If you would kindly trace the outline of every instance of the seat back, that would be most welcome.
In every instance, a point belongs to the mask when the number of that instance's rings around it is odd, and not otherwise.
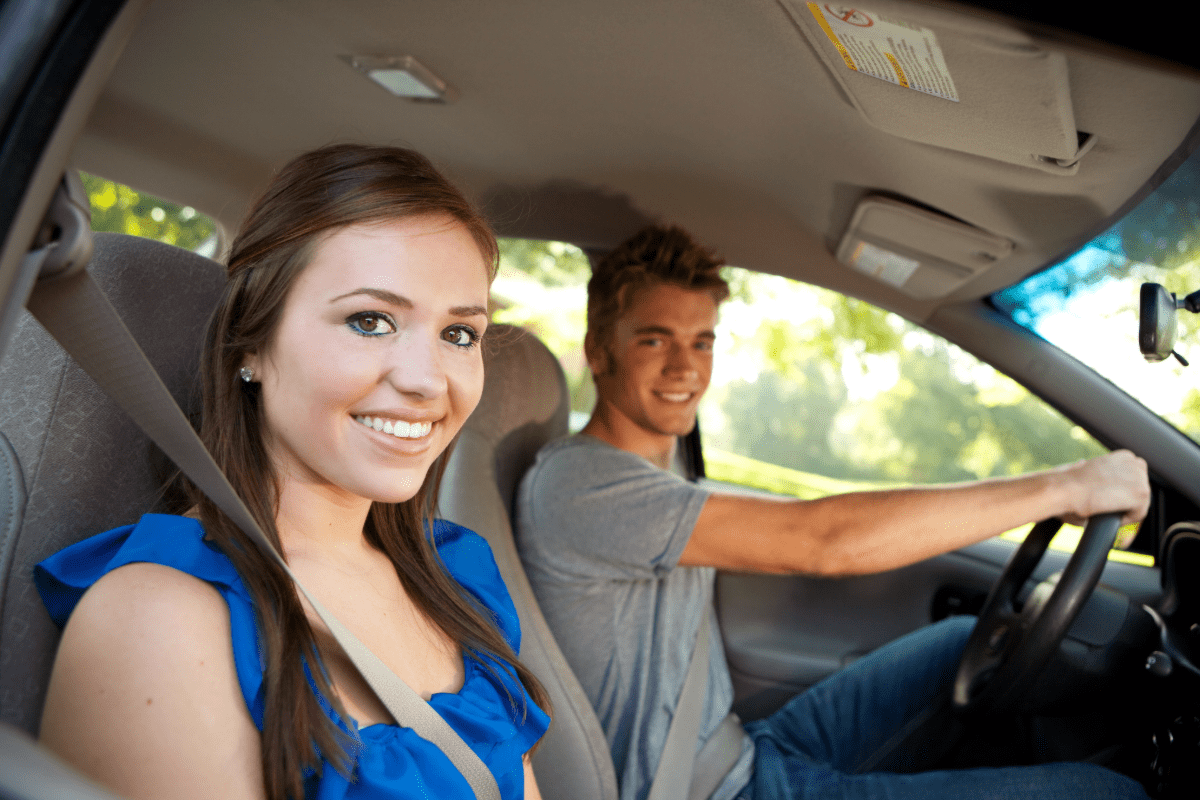
[[[53,552],[92,534],[134,521],[145,512],[162,509],[162,485],[171,467],[135,424],[112,402],[28,313],[24,311],[0,366],[0,720],[36,734],[59,633],[49,618],[32,583],[32,566]],[[224,285],[226,272],[218,263],[176,247],[136,237],[97,233],[90,270],[183,409],[191,414],[198,410],[196,382],[201,335]]]
[[[610,751],[591,705],[559,649],[538,606],[515,546],[512,526],[517,486],[543,444],[566,434],[569,403],[563,371],[554,356],[535,336],[518,328],[494,324],[484,340],[485,385],[479,406],[468,420],[451,455],[439,499],[439,510],[444,517],[480,533],[489,543],[519,614],[522,631],[521,660],[538,676],[550,695],[554,713],[552,726],[534,757],[534,768],[541,793],[548,800],[617,800],[617,785]]]

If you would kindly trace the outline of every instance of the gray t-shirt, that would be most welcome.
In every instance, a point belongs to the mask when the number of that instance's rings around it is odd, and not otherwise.
[[[712,600],[714,569],[677,566],[709,492],[632,454],[583,434],[546,445],[523,480],[517,502],[517,543],[539,604],[559,644],[595,708],[612,752],[622,800],[643,800],[649,791],[695,644],[696,631]],[[698,750],[730,710],[733,693],[720,635],[713,621],[708,674],[708,690],[701,721]],[[713,800],[728,800],[749,782],[754,748],[747,738],[739,761],[712,796]]]

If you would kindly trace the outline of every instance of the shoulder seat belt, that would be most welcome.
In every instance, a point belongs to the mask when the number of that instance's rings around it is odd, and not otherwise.
[[[394,719],[440,748],[468,782],[477,800],[501,800],[493,774],[447,722],[314,598],[293,575],[282,556],[273,547],[212,458],[129,331],[87,271],[85,260],[37,283],[26,305],[31,313],[94,380],[219,508],[286,571]],[[38,272],[54,243],[27,255],[23,271]]]
[[[700,621],[690,662],[650,790],[645,800],[707,800],[740,757],[745,732],[737,715],[731,712],[721,721],[701,750],[696,752],[701,717],[708,687],[708,666],[711,641],[710,631],[715,622],[715,611],[710,603]]]

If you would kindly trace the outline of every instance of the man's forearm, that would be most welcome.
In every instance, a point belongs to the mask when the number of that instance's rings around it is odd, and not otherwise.
[[[1069,467],[1023,476],[952,485],[851,493],[810,501],[787,501],[717,494],[708,500],[679,563],[764,572],[796,572],[820,575],[866,574],[896,568],[988,538],[1028,522],[1056,515],[1078,520],[1105,511],[1127,512],[1126,521],[1138,521],[1144,516],[1149,496],[1144,462],[1128,452],[1119,452]]]

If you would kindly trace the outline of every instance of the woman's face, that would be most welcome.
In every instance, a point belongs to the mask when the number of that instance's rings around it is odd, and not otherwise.
[[[436,215],[345,227],[318,243],[313,258],[290,289],[274,339],[266,351],[246,358],[262,388],[267,446],[285,491],[292,481],[340,496],[399,503],[416,495],[433,460],[443,452],[477,404],[484,384],[480,339],[487,325],[488,269],[478,246],[466,227],[449,216]]]

